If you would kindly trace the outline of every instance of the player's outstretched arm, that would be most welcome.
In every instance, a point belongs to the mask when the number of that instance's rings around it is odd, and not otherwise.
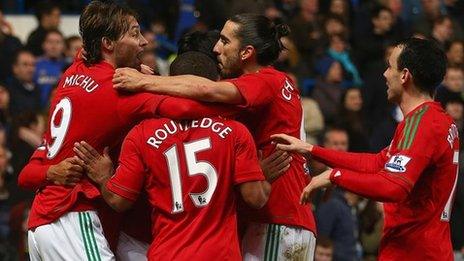
[[[138,92],[141,91],[145,91],[182,97],[209,102],[218,102],[230,104],[238,104],[243,103],[244,100],[239,91],[234,84],[227,82],[217,82],[197,76],[190,75],[168,76],[157,76],[144,74],[134,69],[128,68],[120,68],[115,71],[113,79],[114,88],[119,89]]]
[[[311,153],[314,146],[292,136],[290,136],[286,134],[273,134],[275,135],[271,135],[271,138],[277,143],[276,148],[283,151],[293,152],[301,154],[305,156],[310,156],[310,152]]]
[[[270,194],[271,190],[271,186],[269,182],[265,181],[252,181],[250,182],[246,182],[239,185],[240,192],[244,201],[251,207],[256,209],[260,209],[266,204]]]
[[[79,142],[81,143],[76,143],[73,150],[80,159],[83,167],[86,171],[88,177],[94,181],[98,185],[103,198],[109,206],[119,212],[124,211],[128,209],[132,206],[132,202],[114,193],[106,188],[106,184],[110,178],[113,174],[113,164],[108,154],[108,148],[105,148],[103,155],[99,154],[93,147],[84,141]]]
[[[379,153],[374,154],[370,153],[354,153],[342,151],[337,151],[312,145],[304,142],[294,137],[284,134],[276,134],[271,136],[277,144],[277,148],[286,151],[299,153],[305,156],[311,155],[313,157],[327,165],[334,168],[341,168],[356,171],[370,173],[375,173],[381,170],[387,158],[387,154],[388,148],[386,148]]]
[[[384,171],[381,171],[377,173],[361,173],[343,169],[330,169],[313,178],[308,186],[303,191],[300,198],[300,203],[303,204],[309,203],[313,192],[321,188],[328,187],[333,184],[366,198],[382,202],[400,202],[406,199],[413,186],[411,183],[404,178],[395,174],[390,174]]]

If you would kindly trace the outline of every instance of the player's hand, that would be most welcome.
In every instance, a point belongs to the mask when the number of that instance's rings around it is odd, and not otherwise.
[[[51,182],[57,185],[71,186],[75,186],[81,179],[84,172],[84,170],[81,165],[82,164],[81,160],[76,157],[70,157],[72,158],[67,158],[55,165],[50,166],[46,174],[46,179]]]
[[[146,75],[132,68],[117,68],[113,76],[113,87],[117,89],[129,91],[138,91],[143,90],[144,81],[143,80]]]
[[[100,185],[104,184],[107,179],[112,175],[113,171],[113,165],[111,160],[108,154],[108,146],[104,150],[103,155],[99,154],[93,147],[84,141],[79,142],[81,143],[76,142],[73,149],[77,156],[82,160],[84,169],[86,170],[87,176],[95,182]]]
[[[291,152],[295,152],[303,155],[308,156],[311,151],[312,151],[313,145],[309,144],[294,137],[284,134],[275,134],[270,137],[277,143],[276,148],[285,151]]]
[[[272,154],[267,157],[263,159],[262,151],[259,151],[259,157],[261,168],[268,182],[272,182],[290,168],[290,162],[292,161],[292,157],[287,152],[280,150],[275,150]]]
[[[305,187],[300,197],[300,204],[306,204],[310,202],[311,200],[311,196],[317,189],[330,187],[331,186],[330,175],[332,171],[332,169],[328,169],[319,175],[312,178],[311,182]]]
[[[151,67],[147,66],[149,65],[141,64],[140,72],[144,74],[150,75],[154,75],[154,71]]]

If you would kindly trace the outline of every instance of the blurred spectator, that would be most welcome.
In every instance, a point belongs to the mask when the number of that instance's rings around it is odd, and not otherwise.
[[[329,3],[328,11],[328,15],[334,15],[338,16],[342,19],[344,24],[347,26],[351,25],[351,17],[350,8],[350,4],[349,0],[330,0]]]
[[[34,77],[34,81],[40,92],[40,105],[42,110],[48,108],[48,103],[52,89],[55,87],[66,65],[66,61],[63,55],[64,53],[64,38],[60,31],[56,30],[47,30],[43,45],[44,54],[37,59]]]
[[[34,194],[30,191],[20,190],[17,186],[17,177],[21,170],[27,163],[32,154],[35,150],[42,142],[42,136],[45,130],[45,125],[44,118],[40,115],[33,112],[26,112],[14,118],[13,127],[10,140],[11,144],[10,146],[12,154],[11,164],[15,173],[14,180],[10,181],[9,188],[12,194],[10,201],[14,204],[23,200],[32,200]]]
[[[15,255],[11,245],[9,241],[10,229],[10,224],[9,226],[10,218],[10,206],[9,202],[10,192],[6,186],[7,182],[8,175],[8,166],[9,162],[7,149],[4,146],[0,146],[0,260],[14,260]]]
[[[330,15],[325,18],[324,23],[324,29],[323,33],[324,37],[324,41],[329,42],[329,38],[334,35],[342,35],[346,40],[349,36],[349,32],[346,25],[345,24],[340,16],[334,15]]]
[[[166,60],[161,58],[156,55],[156,51],[158,47],[158,44],[156,40],[156,35],[153,31],[149,30],[143,30],[142,34],[148,43],[144,48],[144,52],[141,58],[143,60],[142,63],[149,66],[154,70],[155,74],[164,75],[169,75],[169,64]]]
[[[325,123],[329,125],[335,121],[338,116],[338,105],[344,88],[342,85],[343,79],[343,70],[341,64],[328,56],[318,61],[316,66],[316,70],[320,76],[316,81],[314,88],[311,95],[318,103],[322,113],[324,117]]]
[[[36,17],[39,25],[29,36],[27,40],[26,48],[30,50],[35,56],[39,56],[43,54],[43,43],[47,34],[47,30],[58,30],[60,22],[61,17],[61,12],[60,7],[53,2],[45,1],[43,2],[38,2],[36,9]]]
[[[405,21],[401,15],[402,15],[403,9],[403,1],[401,0],[380,0],[380,3],[391,11],[393,18],[393,25],[391,30],[394,36],[395,34],[395,38],[400,39],[404,38],[405,36],[410,35],[411,31],[410,25]]]
[[[40,108],[40,91],[35,85],[33,81],[36,65],[36,59],[30,51],[25,50],[21,50],[16,53],[13,63],[13,78],[8,81],[7,82],[6,86],[10,94],[10,104],[9,108],[10,114],[13,117],[27,111],[38,111]]]
[[[448,62],[449,65],[453,66],[457,66],[464,67],[464,42],[460,40],[453,40],[455,41],[451,41],[446,49],[446,53]]]
[[[321,25],[321,18],[319,15],[319,4],[318,0],[301,0],[300,5],[300,13],[291,20],[289,24],[291,28],[291,36],[303,60],[310,64],[314,63],[315,56],[321,53],[324,48],[320,48],[322,36]]]
[[[386,47],[397,41],[391,30],[393,25],[393,16],[390,10],[386,7],[378,6],[371,11],[371,20],[372,28],[365,36],[357,35],[355,41],[357,62],[360,67],[361,74],[374,63],[380,60],[383,61]]]
[[[441,103],[444,109],[447,101],[451,99],[455,99],[455,97],[460,97],[464,91],[464,72],[462,67],[451,66],[447,68],[443,83],[437,88],[435,96],[435,100]]]
[[[378,251],[380,244],[381,237],[383,228],[383,207],[381,203],[370,200],[366,200],[366,204],[359,204],[361,205],[359,217],[360,223],[360,240],[364,251],[363,255],[365,260],[377,260]]]
[[[27,233],[27,222],[29,214],[30,208],[30,202],[26,201],[22,201],[12,207],[10,214],[10,239],[9,241],[14,248],[16,257],[16,258],[12,260],[24,261],[29,260],[28,252]]]
[[[432,27],[435,20],[441,16],[446,14],[446,9],[442,8],[440,0],[420,0],[420,4],[421,12],[417,12],[417,14],[414,19],[413,24],[413,31],[422,33],[427,36],[431,36]]]
[[[13,30],[11,24],[7,21],[3,15],[1,8],[0,11],[0,82],[5,82],[11,74],[11,65],[13,62],[13,58],[12,54],[17,52],[22,46],[22,45],[19,39],[13,35],[12,30]]]
[[[73,61],[76,56],[78,51],[82,48],[83,44],[81,37],[77,35],[72,35],[74,36],[70,36],[65,39],[65,52],[64,50],[66,67],[67,67],[72,64]]]
[[[299,54],[297,49],[291,38],[287,37],[283,37],[282,36],[281,41],[285,49],[281,51],[277,60],[274,64],[274,67],[277,69],[285,72],[294,71],[299,64]]]
[[[167,33],[166,26],[165,22],[160,20],[153,20],[151,24],[150,29],[154,34],[155,35],[154,39],[156,42],[156,46],[155,53],[156,51],[156,56],[159,57],[164,60],[168,60],[169,56],[176,53],[177,51],[177,46],[169,37]]]
[[[323,201],[317,206],[316,213],[316,220],[318,236],[325,236],[330,238],[334,244],[333,260],[359,260],[360,255],[357,241],[359,233],[358,228],[358,222],[356,206],[359,200],[357,195],[341,189],[335,188],[327,201]],[[341,129],[327,129],[324,138],[324,147],[331,149],[342,151],[348,151],[349,141],[347,132]]]
[[[0,84],[0,126],[7,127],[10,125],[11,118],[10,117],[9,111],[10,95],[6,87]],[[2,144],[4,143],[0,143],[0,145]]]
[[[327,52],[329,56],[339,62],[342,66],[345,72],[347,72],[351,81],[354,86],[361,87],[363,83],[361,79],[360,75],[352,59],[351,55],[349,51],[348,44],[346,40],[342,34],[335,34],[329,37],[329,48]]]
[[[334,253],[333,245],[332,241],[327,237],[326,236],[318,235],[316,242],[314,261],[332,261],[333,259],[333,251]]]
[[[341,103],[340,108],[338,113],[337,124],[339,126],[344,126],[347,130],[350,142],[349,151],[357,152],[364,151],[370,151],[368,140],[368,135],[363,113],[362,111],[363,99],[362,101],[361,90],[358,88],[347,88],[343,93],[341,99]]]
[[[392,128],[387,127],[382,129],[378,128],[380,124],[388,125],[392,123],[391,119],[392,106],[388,103],[386,91],[387,87],[383,74],[386,68],[386,61],[394,48],[393,44],[386,47],[384,55],[384,59],[378,59],[372,62],[370,67],[365,68],[362,76],[364,81],[364,85],[362,89],[363,105],[368,132],[370,134],[371,138],[372,149],[377,148],[379,149],[374,151],[379,151],[384,148],[383,143],[387,141],[388,145],[396,127],[396,123],[392,125]],[[388,133],[384,133],[385,129]]]
[[[447,16],[443,16],[436,19],[433,23],[431,35],[432,38],[437,41],[437,42],[444,50],[444,47],[448,45],[453,36],[453,28],[451,19]]]

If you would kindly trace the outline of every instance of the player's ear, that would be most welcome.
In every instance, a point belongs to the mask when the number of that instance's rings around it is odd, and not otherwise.
[[[412,76],[410,72],[407,68],[404,68],[401,73],[401,81],[403,84],[407,82],[408,81],[412,80]]]
[[[115,42],[106,37],[103,37],[102,40],[102,47],[107,50],[112,51],[114,50]]]
[[[255,54],[255,48],[251,45],[247,45],[241,50],[240,54],[240,58],[243,62],[244,61],[248,59]]]

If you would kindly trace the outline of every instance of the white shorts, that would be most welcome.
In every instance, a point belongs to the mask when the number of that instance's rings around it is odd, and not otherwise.
[[[272,224],[261,224],[253,223],[248,226],[242,241],[242,250],[243,260],[248,261],[259,261],[288,260],[309,261],[314,259],[314,255],[316,240],[313,232],[305,229],[294,227],[289,227],[284,225]]]
[[[101,261],[116,260],[110,249],[106,239],[103,234],[102,227],[96,211],[83,211],[81,212],[70,212],[64,215],[51,224],[42,225],[33,230],[28,230],[28,242],[30,261],[42,260],[47,261],[63,260],[80,261],[86,260],[91,261]]]
[[[149,244],[138,240],[128,235],[123,232],[121,232],[119,237],[117,249],[117,259],[120,261],[147,261],[147,255]]]

